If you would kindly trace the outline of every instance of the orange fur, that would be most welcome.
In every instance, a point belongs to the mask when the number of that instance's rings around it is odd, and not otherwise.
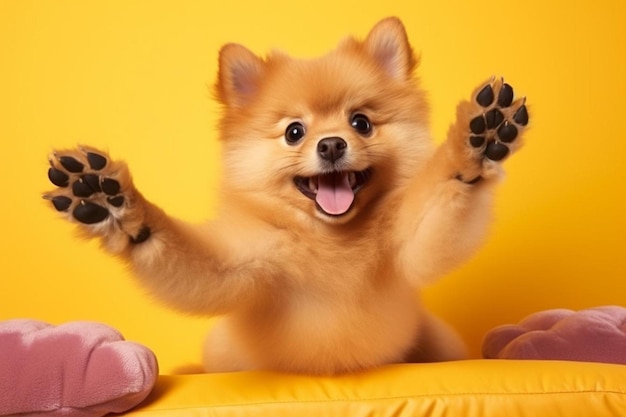
[[[136,192],[125,164],[118,162],[110,164],[102,172],[122,183],[127,203],[99,225],[83,227],[103,238],[107,249],[129,260],[141,282],[159,299],[180,310],[198,314],[225,315],[205,345],[205,366],[208,371],[264,369],[323,374],[349,372],[394,362],[445,360],[464,357],[464,347],[453,331],[426,312],[419,302],[418,289],[461,263],[476,250],[487,228],[493,187],[500,174],[499,164],[474,157],[467,142],[469,118],[477,112],[475,103],[461,102],[457,123],[451,127],[448,139],[436,150],[429,136],[428,105],[413,75],[418,61],[411,49],[402,23],[393,17],[379,22],[363,41],[349,38],[328,54],[312,60],[296,59],[275,51],[264,60],[240,45],[228,44],[221,50],[216,95],[224,109],[220,127],[224,164],[218,218],[203,225],[190,225],[171,218]],[[341,215],[329,215],[295,187],[294,177],[317,177],[322,171],[318,143],[328,137],[341,137],[347,146],[340,168],[347,171],[371,170],[371,176],[356,195],[351,208]],[[292,145],[285,142],[285,129],[295,120],[307,128],[302,140]],[[356,112],[368,116],[374,130],[364,135],[354,130],[349,120]],[[128,236],[135,236],[144,224],[153,232],[147,241],[137,244],[128,243]],[[484,181],[472,186],[456,179],[483,175]],[[81,161],[85,152],[66,151]]]

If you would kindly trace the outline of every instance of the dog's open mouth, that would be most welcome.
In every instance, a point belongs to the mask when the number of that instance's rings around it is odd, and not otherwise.
[[[307,197],[316,201],[318,209],[328,215],[335,216],[340,216],[347,213],[351,208],[355,198],[356,193],[364,186],[369,179],[372,173],[372,169],[367,169],[362,171],[336,171],[329,173],[320,174],[316,176],[308,177],[304,177],[298,176],[294,178],[294,182],[299,191]]]

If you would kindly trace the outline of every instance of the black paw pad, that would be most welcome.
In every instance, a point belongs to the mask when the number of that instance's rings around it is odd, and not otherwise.
[[[56,210],[62,212],[66,211],[71,205],[72,201],[69,197],[61,196],[58,196],[51,198],[51,200]],[[45,197],[48,198],[50,197]]]
[[[101,206],[97,204],[86,201],[81,201],[81,204],[77,205],[73,212],[73,216],[80,222],[86,224],[93,224],[101,222],[109,216],[109,212],[106,208]]]
[[[120,186],[119,182],[113,179],[109,178],[106,178],[102,180],[101,184],[101,188],[104,193],[112,196],[118,194],[120,191]]]
[[[470,144],[475,148],[479,148],[483,146],[485,142],[486,138],[483,136],[471,136],[470,139]]]
[[[503,159],[507,156],[509,152],[509,148],[505,145],[501,143],[495,142],[489,142],[485,150],[485,156],[489,159],[495,161],[499,161]]]
[[[107,202],[113,206],[118,208],[120,207],[124,204],[125,198],[124,200],[124,196],[117,196],[115,197],[109,197],[107,198]]]
[[[518,132],[517,128],[512,123],[505,122],[499,127],[497,131],[498,137],[502,142],[507,143],[511,143],[516,139]]]
[[[98,176],[93,174],[82,175],[77,181],[75,181],[72,186],[72,190],[75,196],[82,197],[89,197],[95,193],[101,191],[100,180]]]
[[[81,180],[80,179],[76,181],[75,181],[72,186],[72,191],[75,196],[80,197],[88,197],[94,194],[94,190]]]
[[[515,113],[513,116],[513,120],[518,124],[522,126],[526,126],[528,124],[529,118],[528,112],[526,106],[527,105],[522,105]]]
[[[472,133],[477,134],[481,134],[485,132],[487,126],[486,123],[485,118],[481,115],[474,117],[470,122],[470,129]]]
[[[144,226],[137,235],[138,236],[132,237],[131,235],[130,239],[131,243],[136,244],[142,243],[146,241],[151,235],[151,230],[148,226]]]
[[[494,92],[492,86],[488,84],[477,94],[476,99],[477,103],[483,107],[487,107],[490,106],[493,102],[495,97],[494,96]]]
[[[91,188],[94,192],[99,192],[103,190],[101,190],[100,181],[100,177],[97,175],[92,174],[88,174],[81,177],[81,180]]]
[[[64,168],[69,172],[74,173],[80,173],[84,170],[84,166],[81,162],[70,156],[63,156],[59,158],[59,161],[63,167]]]
[[[51,182],[55,185],[59,187],[67,187],[69,184],[69,176],[64,172],[55,168],[49,168],[48,173],[48,177]]]
[[[512,104],[514,96],[514,92],[512,87],[508,84],[504,82],[498,95],[497,105],[501,107],[508,107]]]
[[[502,112],[498,109],[494,108],[485,114],[486,124],[488,129],[492,129],[500,125],[504,120],[504,116]]]
[[[85,155],[87,155],[87,159],[89,164],[91,168],[95,170],[99,170],[103,169],[106,165],[107,164],[107,160],[104,156],[91,152],[89,152]]]

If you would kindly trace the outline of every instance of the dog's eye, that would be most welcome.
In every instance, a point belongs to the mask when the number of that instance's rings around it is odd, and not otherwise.
[[[287,128],[285,132],[285,139],[288,144],[293,145],[300,141],[304,136],[306,132],[305,128],[303,124],[299,122],[292,122]]]
[[[372,126],[370,121],[367,116],[359,113],[355,113],[357,114],[352,115],[350,122],[352,127],[355,131],[361,135],[366,136],[370,134],[372,130]]]

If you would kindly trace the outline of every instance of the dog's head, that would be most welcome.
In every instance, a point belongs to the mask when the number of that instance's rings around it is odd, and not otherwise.
[[[309,60],[295,59],[277,51],[263,60],[241,45],[229,44],[221,49],[219,76],[216,88],[217,97],[224,106],[221,128],[224,150],[224,186],[226,192],[238,193],[261,204],[273,207],[281,214],[280,208],[296,209],[328,222],[345,223],[403,185],[419,166],[430,147],[427,130],[426,105],[423,92],[417,88],[413,75],[417,61],[408,42],[406,32],[400,21],[390,17],[378,23],[363,42],[352,38],[345,40],[333,51],[319,58]]]

